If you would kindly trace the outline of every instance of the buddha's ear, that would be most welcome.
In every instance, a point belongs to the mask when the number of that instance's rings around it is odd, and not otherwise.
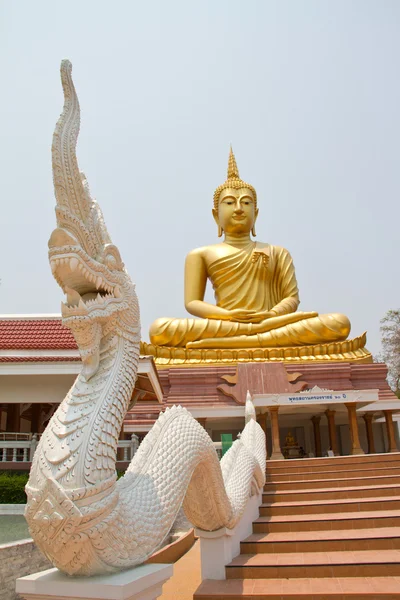
[[[221,226],[220,225],[218,216],[218,212],[217,210],[213,208],[212,211],[213,217],[218,227],[218,237],[222,237],[223,231]]]
[[[256,237],[255,223],[257,219],[259,211],[258,207],[255,211],[255,215],[253,227],[252,226],[251,232],[254,238],[255,237]]]

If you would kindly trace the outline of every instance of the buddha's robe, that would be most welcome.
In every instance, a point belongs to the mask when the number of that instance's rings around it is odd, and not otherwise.
[[[350,323],[346,316],[338,314],[319,315],[315,313],[295,312],[299,303],[298,288],[292,258],[286,249],[275,246],[258,246],[252,242],[246,248],[214,261],[209,267],[208,274],[214,289],[217,306],[230,310],[240,308],[259,312],[273,310],[277,316],[265,319],[260,323],[242,323],[216,319],[186,318],[182,319],[168,318],[157,319],[150,328],[150,339],[153,344],[176,347],[230,348],[251,347],[276,347],[305,345],[345,340],[350,330]]]

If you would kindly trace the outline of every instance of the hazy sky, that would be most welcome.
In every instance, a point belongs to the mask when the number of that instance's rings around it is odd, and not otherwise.
[[[185,255],[191,248],[217,242],[217,230],[211,215],[213,190],[225,180],[229,143],[233,144],[241,176],[255,186],[259,199],[258,240],[288,247],[294,258],[301,297],[300,309],[347,313],[352,323],[352,336],[368,330],[368,348],[375,354],[380,348],[379,320],[388,309],[400,306],[399,249],[400,185],[400,2],[394,0],[190,1],[85,1],[1,0],[0,5],[1,92],[0,192],[1,204],[0,313],[59,313],[62,292],[52,277],[47,258],[47,240],[55,224],[50,148],[53,129],[63,104],[58,63],[69,57],[83,114],[78,150],[78,160],[104,213],[109,230],[137,287],[141,306],[143,339],[148,339],[149,324],[158,316],[187,316],[183,304],[183,268]]]

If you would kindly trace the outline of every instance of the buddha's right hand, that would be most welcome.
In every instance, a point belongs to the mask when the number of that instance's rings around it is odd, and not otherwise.
[[[228,311],[227,320],[235,322],[244,323],[250,323],[254,322],[254,317],[258,314],[257,311],[252,310],[238,309],[235,309]]]

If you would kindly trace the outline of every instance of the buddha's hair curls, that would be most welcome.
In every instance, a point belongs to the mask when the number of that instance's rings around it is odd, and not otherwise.
[[[238,189],[245,188],[251,191],[254,198],[254,204],[255,210],[257,207],[257,194],[255,189],[252,185],[245,182],[240,179],[235,178],[233,179],[229,179],[224,183],[217,188],[214,193],[214,209],[218,211],[219,201],[220,195],[223,190],[229,188]]]

